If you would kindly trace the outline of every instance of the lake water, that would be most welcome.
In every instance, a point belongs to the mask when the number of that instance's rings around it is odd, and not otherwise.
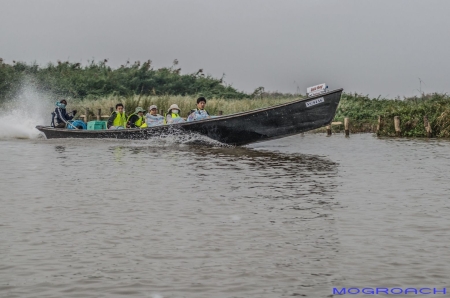
[[[332,297],[333,287],[409,287],[450,288],[450,142],[441,140],[379,139],[369,134],[353,135],[349,138],[339,135],[306,134],[239,148],[185,144],[182,140],[117,141],[113,140],[62,140],[0,138],[0,162],[4,171],[0,180],[0,297],[259,297]]]

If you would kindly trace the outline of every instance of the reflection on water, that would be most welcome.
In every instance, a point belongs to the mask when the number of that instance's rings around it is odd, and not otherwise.
[[[199,297],[325,297],[332,294],[332,288],[338,286],[441,286],[450,272],[443,264],[447,262],[449,204],[448,189],[449,144],[383,140],[365,136],[323,138],[309,135],[257,144],[249,148],[203,146],[163,141],[87,140],[0,140],[0,161],[8,174],[1,179],[0,218],[0,297]]]
[[[309,286],[327,283],[334,270],[330,265],[337,249],[337,240],[332,209],[337,204],[333,198],[337,165],[330,160],[312,155],[271,153],[242,148],[220,148],[178,144],[159,146],[142,142],[133,143],[89,140],[69,140],[63,146],[56,141],[47,140],[28,142],[5,141],[8,154],[21,147],[23,151],[2,163],[15,164],[14,170],[4,183],[10,185],[8,198],[2,199],[2,225],[2,263],[0,292],[11,297],[59,296],[111,297],[125,294],[138,297],[158,293],[164,297],[237,297],[287,295],[304,292]],[[40,170],[34,172],[25,170],[33,164]]]

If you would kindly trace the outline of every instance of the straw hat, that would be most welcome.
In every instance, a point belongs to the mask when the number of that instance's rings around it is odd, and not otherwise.
[[[175,109],[180,110],[180,109],[177,104],[173,104],[169,107],[168,112],[169,112],[173,109]]]

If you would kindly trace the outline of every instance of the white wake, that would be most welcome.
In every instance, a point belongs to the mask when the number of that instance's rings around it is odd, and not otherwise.
[[[21,90],[18,95],[0,106],[0,139],[11,138],[23,138],[28,139],[40,137],[40,132],[34,127],[37,125],[50,125],[52,112],[55,98],[38,91],[36,87],[32,83],[24,82]]]

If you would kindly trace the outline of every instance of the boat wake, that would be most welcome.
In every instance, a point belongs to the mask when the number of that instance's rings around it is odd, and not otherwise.
[[[38,91],[31,83],[24,83],[20,93],[14,98],[8,101],[0,106],[0,139],[6,139],[10,138],[17,139],[30,139],[42,137],[42,133],[34,127],[39,124],[50,122],[50,113],[52,110],[52,99]]]
[[[234,147],[234,146],[222,143],[218,141],[212,139],[208,137],[195,132],[178,131],[174,130],[167,133],[164,133],[154,137],[152,137],[147,140],[137,140],[132,143],[136,146],[140,146],[163,147],[168,147],[178,145],[196,145],[210,147]]]
[[[38,120],[34,119],[22,111],[15,110],[13,111],[9,111],[7,115],[0,114],[0,139],[14,138],[17,139],[32,139],[37,138],[41,136],[41,134],[35,127],[37,123],[42,123],[42,120]]]

